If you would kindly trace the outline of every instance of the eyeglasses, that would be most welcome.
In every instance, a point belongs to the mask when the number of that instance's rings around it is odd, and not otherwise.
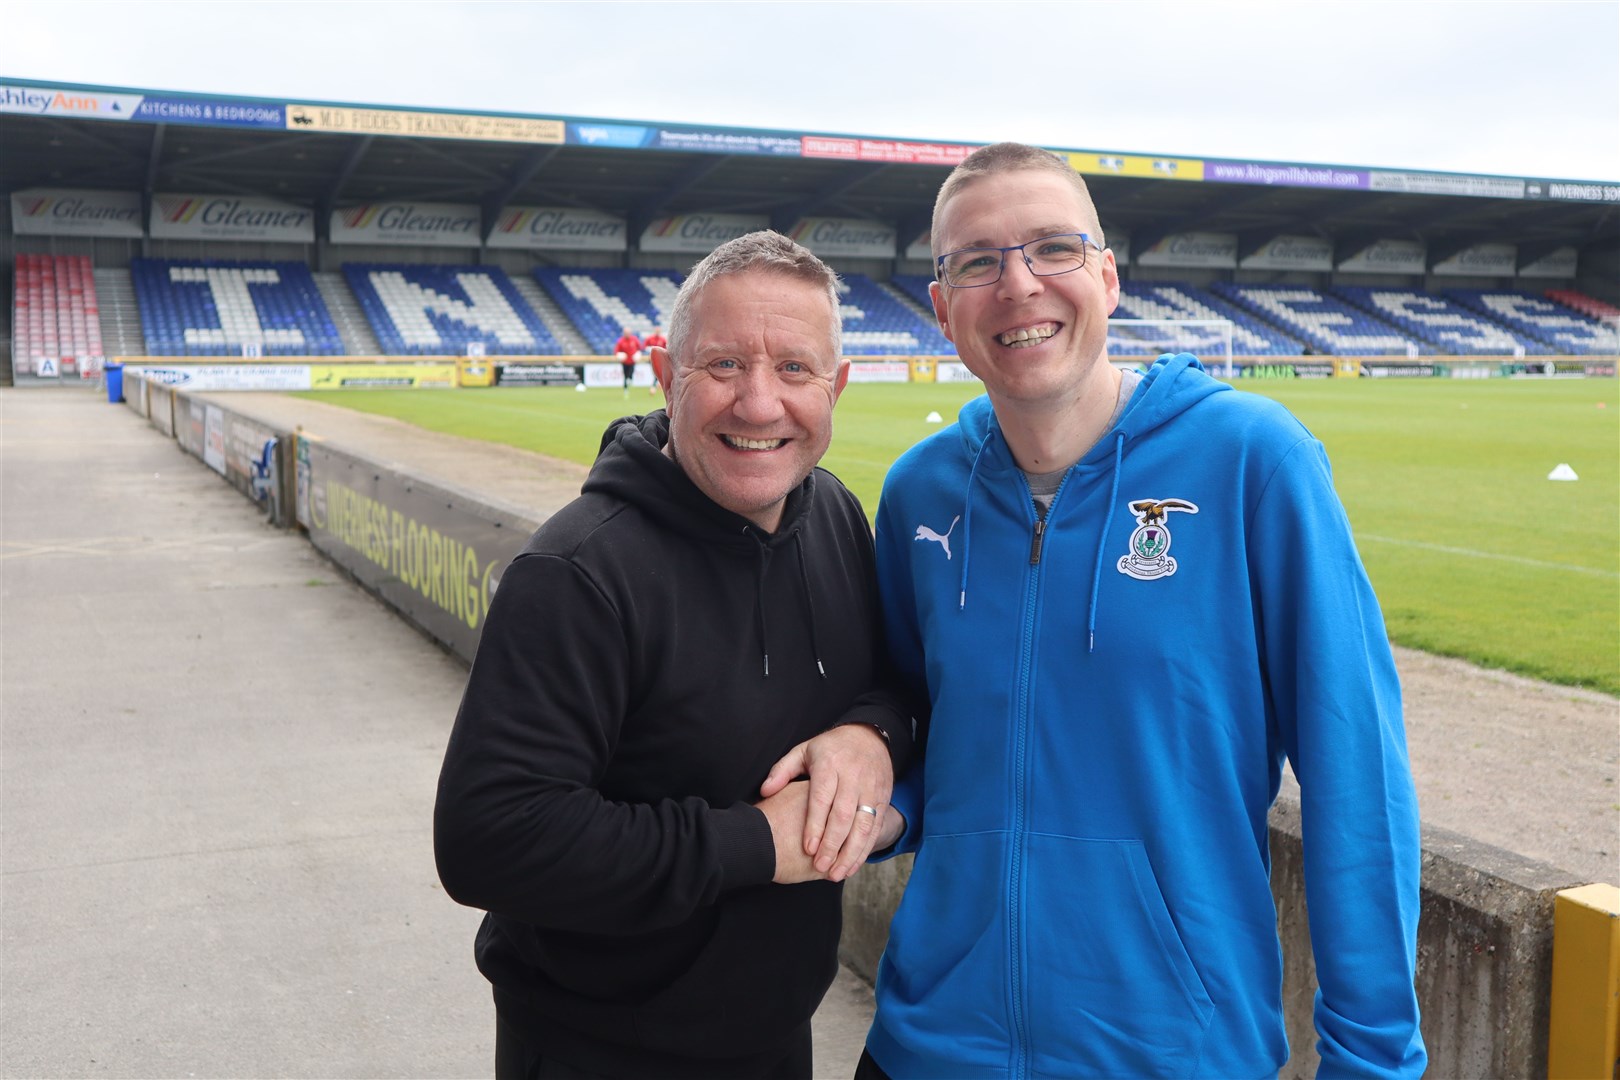
[[[1069,233],[1043,237],[1018,245],[1003,247],[973,247],[960,249],[938,257],[936,261],[936,275],[945,285],[956,288],[970,288],[990,285],[998,282],[1003,274],[1007,253],[1018,251],[1033,275],[1044,277],[1065,274],[1085,266],[1087,246],[1103,251],[1086,233]]]

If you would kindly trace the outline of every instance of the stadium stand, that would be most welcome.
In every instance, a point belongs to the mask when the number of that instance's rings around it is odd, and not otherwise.
[[[932,301],[928,290],[933,278],[927,275],[905,274],[896,274],[892,277],[891,284],[917,303],[925,310],[932,311]]]
[[[1217,282],[1209,287],[1213,294],[1300,337],[1316,352],[1332,355],[1417,355],[1418,342],[1387,324],[1339,299],[1304,286],[1253,285]]]
[[[1138,344],[1132,340],[1136,333],[1127,321],[1132,319],[1171,320],[1227,319],[1233,323],[1233,352],[1237,355],[1271,356],[1275,355],[1296,356],[1302,353],[1302,342],[1282,333],[1253,315],[1224,300],[1185,283],[1150,283],[1131,281],[1122,283],[1119,304],[1110,323],[1110,351],[1128,355],[1155,355],[1162,350],[1162,331],[1156,331]]]
[[[1259,317],[1213,294],[1184,283],[1150,283],[1130,281],[1122,283],[1121,301],[1114,319],[1175,319],[1184,320],[1225,319],[1233,322],[1233,350],[1235,355],[1301,355],[1304,343]],[[1111,350],[1127,356],[1157,354],[1159,335],[1155,334],[1133,347],[1134,329],[1117,321],[1111,325]],[[925,275],[897,275],[891,283],[927,310],[932,310],[928,287],[933,279]],[[946,341],[944,351],[955,351]]]
[[[145,339],[130,271],[127,267],[95,267],[93,276],[100,313],[100,333],[105,352],[108,357],[140,356],[145,350]]]
[[[551,298],[578,330],[593,353],[611,356],[614,343],[626,326],[642,338],[655,326],[667,327],[681,276],[671,271],[596,268],[592,269],[538,267],[532,273],[545,294]]]
[[[935,355],[953,353],[954,349],[934,324],[924,322],[919,315],[887,292],[864,274],[842,274],[839,287],[844,352],[851,355]]]
[[[1511,328],[1527,343],[1525,352],[1535,354],[1612,354],[1620,350],[1620,336],[1614,323],[1604,324],[1599,316],[1584,315],[1578,310],[1529,293],[1507,290],[1449,289],[1444,294],[1459,305],[1481,313]]]
[[[1523,340],[1496,320],[1466,309],[1446,296],[1386,287],[1338,286],[1331,290],[1332,294],[1357,308],[1394,325],[1410,337],[1429,347],[1425,352],[1456,355],[1516,355],[1547,351],[1539,342]]]
[[[345,263],[342,271],[368,320],[384,355],[462,355],[471,343],[480,343],[490,355],[542,355],[558,353],[558,346],[550,332],[520,296],[503,269],[492,266],[461,266]]]
[[[263,355],[342,355],[342,343],[306,265],[294,262],[201,260],[191,261],[138,258],[131,260],[131,275],[140,311],[148,356],[220,356],[244,354],[244,346],[256,349]]]
[[[138,302],[141,343],[124,340],[106,326],[116,299],[106,287],[111,271],[93,270],[89,256],[19,255],[15,257],[12,351],[17,372],[32,374],[38,357],[100,357],[105,343],[117,355],[192,356],[238,355],[254,344],[266,355],[459,355],[476,341],[491,355],[608,355],[623,326],[644,335],[654,326],[667,326],[681,277],[668,270],[541,267],[517,281],[498,267],[431,264],[345,264],[341,274],[316,275],[299,262],[134,259],[121,284]],[[1620,350],[1620,309],[1572,290],[1449,289],[1440,294],[1393,287],[1214,284],[1126,281],[1111,328],[1110,351],[1123,357],[1150,356],[1166,349],[1164,327],[1133,329],[1129,320],[1231,320],[1234,352],[1237,356],[1360,355],[1608,355]],[[840,285],[846,353],[853,355],[951,355],[955,350],[932,322],[928,275],[896,275],[887,282],[847,272]]]
[[[1600,320],[1607,320],[1611,323],[1620,319],[1620,307],[1569,289],[1548,290],[1545,294],[1546,298],[1566,306],[1584,315]]]
[[[99,307],[90,256],[19,254],[15,258],[13,284],[12,357],[16,372],[26,374],[38,373],[41,358],[97,361],[104,355],[99,320]]]

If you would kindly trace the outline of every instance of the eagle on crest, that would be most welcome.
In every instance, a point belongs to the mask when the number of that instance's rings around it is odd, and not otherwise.
[[[1198,510],[1196,505],[1181,499],[1169,499],[1161,500],[1145,499],[1133,501],[1128,504],[1129,508],[1140,520],[1143,525],[1162,524],[1165,520],[1167,512],[1173,510],[1197,514]]]

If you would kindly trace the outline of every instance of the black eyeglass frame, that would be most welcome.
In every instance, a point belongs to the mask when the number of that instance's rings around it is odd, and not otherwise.
[[[1082,269],[1086,264],[1085,248],[1089,247],[1101,254],[1105,249],[1085,233],[1059,233],[1036,238],[1023,244],[1000,247],[968,247],[954,250],[936,257],[936,280],[950,288],[962,289],[983,287],[998,283],[1004,274],[1008,252],[1019,251],[1032,275],[1039,277],[1055,277]],[[998,268],[994,277],[988,280],[964,285],[950,281],[945,272],[945,261],[965,252],[997,252],[999,259]],[[1070,268],[1044,273],[1037,269],[1034,262],[1024,250],[1029,246],[1052,240],[1072,237],[1080,240],[1080,263]]]

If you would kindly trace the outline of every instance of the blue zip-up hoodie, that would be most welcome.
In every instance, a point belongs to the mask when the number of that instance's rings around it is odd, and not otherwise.
[[[1419,903],[1419,832],[1396,677],[1384,625],[1319,442],[1280,406],[1213,380],[1185,353],[1155,362],[1115,427],[1067,473],[1042,523],[986,397],[967,403],[957,423],[915,446],[888,473],[876,526],[880,582],[893,658],[933,703],[924,758],[893,795],[908,824],[897,850],[918,853],[878,974],[877,1013],[867,1046],[892,1077],[1257,1077],[1275,1074],[1288,1058],[1281,1004],[1282,967],[1271,886],[1267,818],[1286,757],[1300,782],[1309,916],[1320,988],[1315,1009],[1323,1076],[1420,1076],[1426,1063],[1413,984]]]

